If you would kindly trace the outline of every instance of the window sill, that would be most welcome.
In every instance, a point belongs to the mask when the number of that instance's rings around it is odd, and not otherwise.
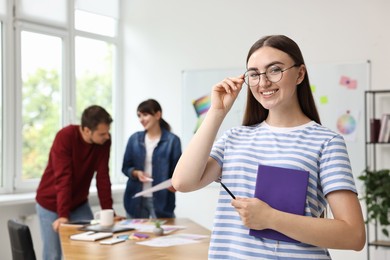
[[[0,207],[3,206],[12,206],[26,204],[35,203],[35,197],[36,193],[34,192],[30,192],[28,193],[24,193],[4,194],[0,195]],[[112,192],[113,196],[122,194],[125,190],[126,184],[113,184],[112,187]],[[91,187],[90,190],[90,196],[95,197],[97,196],[97,191],[96,187]]]

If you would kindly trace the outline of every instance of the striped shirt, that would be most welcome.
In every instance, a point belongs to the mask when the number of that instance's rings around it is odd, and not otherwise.
[[[325,197],[328,193],[338,190],[349,190],[357,193],[345,142],[342,136],[312,121],[304,125],[291,128],[282,128],[272,127],[264,122],[255,126],[239,126],[226,131],[213,146],[210,156],[216,160],[222,168],[222,181],[237,197],[253,197],[256,183],[257,172],[259,164],[309,171],[309,182],[306,199],[305,216],[319,217],[324,211],[327,205]],[[322,248],[302,243],[293,243],[253,237],[249,235],[249,229],[243,225],[237,212],[230,204],[231,198],[225,190],[221,189],[215,214],[211,241],[209,251],[209,259],[306,259],[331,259],[327,249]]]

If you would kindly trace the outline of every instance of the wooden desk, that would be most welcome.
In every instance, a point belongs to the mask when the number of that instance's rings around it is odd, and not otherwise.
[[[166,247],[153,247],[135,244],[139,241],[131,240],[112,245],[102,245],[97,242],[76,241],[70,239],[70,235],[83,232],[78,230],[81,226],[71,225],[61,225],[59,234],[60,232],[61,245],[64,257],[67,260],[105,259],[112,260],[126,259],[137,260],[161,259],[172,260],[180,260],[184,259],[189,260],[198,260],[207,259],[211,231],[188,219],[177,218],[175,219],[165,219],[168,221],[164,224],[179,225],[186,226],[186,229],[176,231],[171,234],[186,233],[208,235],[208,238],[201,239],[199,243]],[[128,234],[133,231],[126,231],[128,232],[115,233],[114,236],[121,234]],[[154,235],[150,233],[150,238],[149,239],[154,237]]]

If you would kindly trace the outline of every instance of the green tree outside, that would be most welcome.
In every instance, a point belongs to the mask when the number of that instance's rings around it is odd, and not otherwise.
[[[39,178],[42,174],[43,170],[46,165],[49,150],[56,131],[60,126],[61,118],[60,114],[61,110],[61,106],[60,79],[57,71],[53,70],[49,71],[42,69],[38,69],[35,74],[30,76],[24,83],[22,90],[22,123],[23,121],[22,132],[23,137],[22,154],[23,158],[22,179],[28,179]]]
[[[22,131],[23,138],[22,153],[22,179],[26,180],[31,179],[40,178],[47,164],[48,156],[50,149],[56,133],[61,127],[61,120],[62,106],[61,99],[62,95],[61,84],[59,73],[55,70],[38,69],[34,75],[29,76],[27,80],[23,83],[22,96],[22,118],[23,122]],[[79,119],[83,110],[88,106],[94,104],[101,105],[111,113],[112,109],[112,82],[111,69],[107,69],[107,73],[102,75],[98,75],[91,73],[85,73],[78,79],[76,91],[77,101],[77,115]],[[111,57],[106,59],[111,61]]]

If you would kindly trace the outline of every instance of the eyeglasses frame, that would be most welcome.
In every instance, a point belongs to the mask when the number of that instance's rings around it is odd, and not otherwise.
[[[250,86],[244,79],[245,84],[249,87],[253,88],[258,86],[260,82],[261,78],[261,75],[265,75],[266,80],[272,83],[276,83],[280,81],[283,77],[283,72],[284,72],[294,67],[298,67],[301,65],[297,64],[292,65],[292,66],[281,70],[281,76],[279,80],[277,81],[273,81],[269,80],[268,76],[267,75],[267,71],[265,72],[259,73],[258,77],[259,79],[257,84],[253,86]],[[249,71],[254,70],[252,69],[245,71],[244,75]]]

